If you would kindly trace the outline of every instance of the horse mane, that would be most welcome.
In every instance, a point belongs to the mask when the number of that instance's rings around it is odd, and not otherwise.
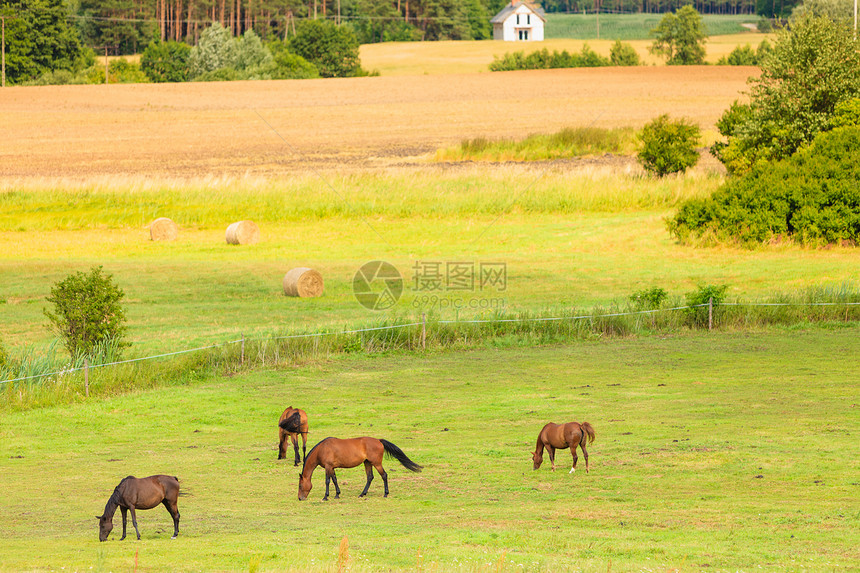
[[[305,459],[309,459],[316,448],[322,444],[322,443],[327,441],[327,440],[331,439],[331,437],[327,437],[322,440],[312,447],[312,448],[308,453]]]

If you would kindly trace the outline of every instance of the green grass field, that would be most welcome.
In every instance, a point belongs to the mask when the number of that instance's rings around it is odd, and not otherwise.
[[[173,351],[235,339],[299,329],[338,328],[395,317],[418,317],[423,311],[444,319],[480,316],[486,311],[468,306],[472,300],[500,299],[508,311],[550,311],[559,313],[625,300],[634,291],[658,285],[680,299],[699,284],[730,284],[729,297],[750,300],[820,285],[836,285],[857,280],[858,265],[853,248],[818,251],[786,245],[751,251],[729,247],[697,249],[676,244],[667,233],[664,222],[679,200],[708,193],[718,186],[722,177],[699,170],[685,177],[657,180],[619,173],[613,168],[575,169],[512,165],[417,169],[401,173],[352,175],[331,178],[335,193],[314,176],[281,182],[227,181],[219,187],[181,183],[154,189],[125,190],[121,187],[22,191],[1,196],[0,240],[7,247],[0,265],[0,335],[10,352],[43,351],[54,337],[42,312],[51,287],[71,273],[102,264],[126,292],[131,357]],[[442,292],[437,305],[425,305],[421,296],[430,293],[414,290],[415,264],[421,261],[503,262],[508,266],[506,291]],[[362,263],[380,259],[392,262],[404,276],[407,288],[398,305],[388,312],[370,312],[358,304],[352,293],[352,279]],[[320,299],[294,299],[283,296],[280,280],[295,266],[315,267],[325,276],[326,292]],[[263,237],[257,245],[238,247],[225,244],[224,230],[239,214],[258,223]],[[169,243],[150,242],[146,224],[167,212],[183,228],[179,239]]]
[[[547,17],[545,36],[548,39],[579,39],[592,40],[597,39],[626,40],[639,40],[652,38],[651,31],[657,27],[663,16],[662,14],[581,14],[549,13]],[[750,31],[742,24],[754,24],[761,18],[756,15],[712,15],[704,14],[702,20],[709,36],[718,36],[738,34]]]
[[[576,343],[563,346],[345,358],[301,368],[260,371],[66,406],[5,415],[0,420],[0,472],[4,489],[0,567],[3,571],[232,571],[337,570],[339,543],[347,536],[352,570],[500,571],[761,570],[833,571],[852,568],[860,556],[860,514],[856,505],[858,484],[856,389],[860,378],[850,357],[857,353],[858,328],[854,326]],[[296,500],[298,477],[291,464],[277,461],[276,421],[288,404],[308,409],[312,444],[327,436],[377,436],[393,441],[425,469],[415,475],[387,460],[391,495],[383,500],[380,479],[375,480],[366,499],[357,499],[364,482],[362,468],[338,470],[342,499],[321,502],[325,480],[318,470],[309,501]],[[175,473],[190,496],[180,498],[180,537],[171,542],[172,523],[164,508],[137,512],[142,541],[120,540],[117,528],[106,543],[99,544],[95,517],[122,476]],[[568,473],[570,453],[558,452],[558,471],[531,470],[531,455],[538,430],[548,421],[590,421],[598,437],[589,449],[591,472]]]

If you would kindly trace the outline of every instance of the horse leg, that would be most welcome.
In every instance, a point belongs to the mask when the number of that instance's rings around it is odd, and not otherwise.
[[[328,471],[326,471],[326,479],[325,477],[326,490],[325,494],[323,498],[323,501],[327,501],[329,496],[329,490],[331,477]]]
[[[340,495],[341,491],[340,491],[335,472],[334,473],[334,469],[332,472],[332,480],[334,484],[336,492],[335,498],[338,499]]]
[[[380,461],[379,465],[375,466],[383,480],[384,488],[384,497],[388,497],[389,493],[387,478],[387,473],[384,469]]]
[[[581,447],[585,461],[586,471],[586,473],[590,473],[589,472],[588,453],[585,445],[585,441],[584,438],[581,444]]]
[[[303,464],[306,460],[306,448],[307,438],[307,434],[306,432],[301,434],[302,436],[302,462]]]
[[[129,508],[131,513],[132,521],[134,527],[137,535],[137,539],[140,540],[141,538],[136,520],[136,513],[134,508],[132,507],[133,508]]]
[[[124,540],[126,537],[127,512],[127,508],[123,507],[121,507],[122,519],[123,531],[122,536],[120,540]]]
[[[292,434],[290,435],[294,450],[295,455],[294,460],[294,466],[299,466],[300,462],[298,447],[298,442],[296,434]]]
[[[366,474],[367,479],[366,484],[364,488],[359,497],[363,497],[366,495],[373,480],[373,467],[371,463],[367,460],[365,460],[364,463]]]
[[[576,451],[577,447],[577,443],[573,443],[570,448],[571,450],[572,455],[573,463],[572,467],[569,473],[573,473],[576,471],[576,467],[578,459],[577,453]]]
[[[550,458],[551,464],[551,471],[555,471],[554,456],[555,458],[555,448],[551,445],[547,445],[546,448]]]
[[[279,434],[279,446],[278,459],[285,459],[285,443],[287,438],[286,434],[282,428]]]
[[[174,534],[171,539],[175,539],[178,535],[179,529],[179,520],[180,516],[177,505],[176,501],[169,501],[165,498],[162,503],[163,503],[173,519],[174,523]]]

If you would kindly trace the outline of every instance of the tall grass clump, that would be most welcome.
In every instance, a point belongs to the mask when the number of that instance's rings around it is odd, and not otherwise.
[[[481,137],[465,140],[457,147],[437,151],[435,159],[441,161],[541,161],[608,153],[617,154],[630,154],[634,152],[636,144],[635,131],[631,128],[619,128],[611,129],[592,127],[565,128],[552,134],[533,134],[523,139],[504,138],[490,139]]]

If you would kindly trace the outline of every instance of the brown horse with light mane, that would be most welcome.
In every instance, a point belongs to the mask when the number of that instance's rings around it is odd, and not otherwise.
[[[300,462],[306,458],[306,447],[308,431],[308,418],[306,412],[300,409],[294,409],[291,405],[282,414],[279,420],[279,449],[278,460],[286,458],[287,438],[291,439],[295,451],[294,466],[298,466]],[[300,434],[302,438],[302,459],[299,456],[297,436]],[[298,422],[292,421],[287,423],[287,420],[297,415]],[[287,430],[288,426],[292,430]]]
[[[540,469],[543,459],[543,451],[545,447],[548,451],[552,466],[551,471],[555,470],[554,458],[556,449],[564,449],[570,447],[573,460],[573,465],[569,473],[575,472],[578,459],[576,451],[577,446],[581,447],[585,460],[586,472],[589,473],[588,458],[588,453],[586,449],[586,442],[593,443],[596,435],[592,426],[587,421],[581,424],[576,422],[571,422],[563,424],[547,423],[540,432],[537,440],[536,449],[533,454],[534,470]]]
[[[130,509],[134,528],[137,534],[137,540],[141,539],[136,520],[135,509],[150,509],[162,504],[166,507],[174,521],[174,529],[173,540],[178,536],[180,516],[177,505],[180,487],[178,478],[165,475],[155,475],[144,478],[137,478],[130,476],[123,479],[116,488],[106,504],[103,515],[96,517],[99,521],[99,541],[105,541],[113,529],[112,520],[118,506],[121,510],[123,530],[121,540],[126,538],[127,513]]]
[[[335,468],[352,468],[364,463],[367,479],[366,485],[359,497],[365,496],[373,479],[373,469],[375,468],[382,478],[384,485],[384,497],[388,496],[389,492],[387,474],[382,465],[383,453],[396,459],[407,469],[414,472],[420,472],[422,467],[408,458],[397,446],[388,441],[369,437],[364,437],[349,439],[341,439],[329,437],[316,444],[309,453],[305,461],[299,482],[298,499],[305,500],[312,488],[311,477],[317,466],[322,466],[326,473],[326,491],[323,501],[328,499],[330,481],[334,483],[336,491],[335,498],[339,498],[340,492],[335,473]]]

